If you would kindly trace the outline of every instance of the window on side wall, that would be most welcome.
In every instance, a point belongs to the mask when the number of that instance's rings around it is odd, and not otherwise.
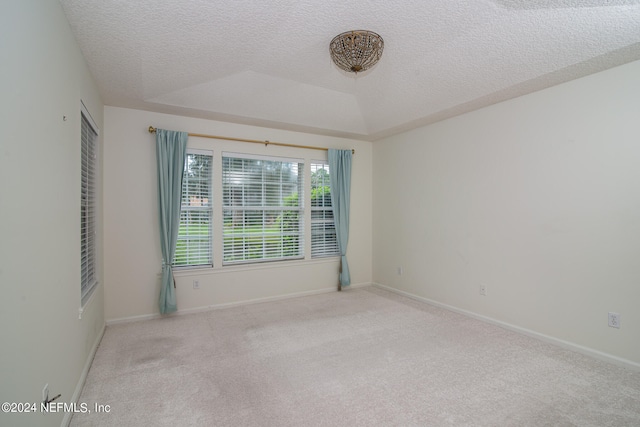
[[[262,157],[251,155],[224,153],[222,158],[223,170],[223,265],[246,263],[300,259],[304,257],[304,231],[303,180],[304,162],[299,159]]]
[[[81,306],[85,305],[98,283],[96,264],[97,260],[96,251],[97,227],[97,147],[98,133],[97,128],[90,116],[83,108],[81,115],[81,183],[80,218],[81,260]]]
[[[311,163],[311,254],[312,258],[335,256],[339,255],[331,197],[330,178],[330,173],[328,163],[315,161]]]
[[[204,267],[213,265],[212,254],[212,152],[188,149],[185,161],[180,214],[180,224],[173,263],[174,267]]]

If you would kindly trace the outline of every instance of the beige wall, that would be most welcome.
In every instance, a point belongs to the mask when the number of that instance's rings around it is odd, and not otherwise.
[[[639,61],[373,143],[374,282],[501,322],[640,364],[640,78]],[[622,327],[614,330],[606,325],[609,310],[622,315]],[[481,283],[487,286],[486,297],[478,294]],[[396,274],[398,266],[403,266],[403,275]]]
[[[3,40],[0,44],[0,127],[3,133],[0,145],[0,326],[0,402],[41,402],[43,386],[48,382],[51,396],[61,393],[60,402],[70,402],[79,393],[82,379],[104,327],[102,283],[80,318],[80,114],[82,99],[101,131],[103,108],[99,95],[69,28],[58,1],[33,1],[12,0],[0,2],[0,26]],[[66,414],[0,414],[0,424],[15,426],[60,426]],[[98,238],[100,249],[102,234],[100,228]]]
[[[350,237],[348,251],[353,285],[371,284],[371,193],[371,143],[198,119],[105,106],[105,169],[104,173],[105,221],[105,269],[106,315],[108,322],[158,314],[159,277],[161,266],[158,231],[155,150],[155,137],[146,131],[149,125],[160,128],[241,138],[337,148],[356,148],[353,164]],[[306,162],[326,159],[326,151],[291,148],[191,137],[187,145],[192,148],[214,150],[214,268],[180,271],[176,272],[176,291],[179,311],[184,312],[242,302],[331,290],[337,287],[338,258],[221,267],[221,154],[226,151],[301,158]],[[193,289],[192,280],[200,281],[200,289]]]

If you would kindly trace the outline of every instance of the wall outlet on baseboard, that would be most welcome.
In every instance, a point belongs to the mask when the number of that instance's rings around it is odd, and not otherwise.
[[[200,289],[200,284],[198,280],[193,280],[193,289]]]
[[[608,312],[608,326],[611,327],[616,328],[620,328],[620,314],[612,312]]]
[[[486,285],[482,284],[481,283],[479,290],[480,295],[485,296],[486,296],[487,289]]]

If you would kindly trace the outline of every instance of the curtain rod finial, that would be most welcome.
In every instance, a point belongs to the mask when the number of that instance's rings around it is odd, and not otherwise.
[[[150,134],[151,133],[155,133],[156,132],[156,128],[152,127],[154,126],[149,126],[148,130]]]

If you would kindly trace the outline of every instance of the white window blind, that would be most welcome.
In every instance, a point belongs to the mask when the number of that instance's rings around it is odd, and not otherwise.
[[[224,223],[223,264],[230,264],[295,259],[304,258],[303,193],[303,161],[298,159],[272,158],[223,153],[223,203]]]
[[[311,252],[312,258],[316,258],[339,255],[331,197],[329,165],[323,162],[313,162],[311,165]]]
[[[192,150],[188,149],[185,161],[181,203],[180,223],[173,264],[177,267],[198,266],[212,266],[212,153],[207,151]]]
[[[97,131],[83,111],[81,117],[81,216],[80,220],[81,236],[81,302],[83,306],[97,284],[96,265],[96,194],[97,190],[96,183]]]

